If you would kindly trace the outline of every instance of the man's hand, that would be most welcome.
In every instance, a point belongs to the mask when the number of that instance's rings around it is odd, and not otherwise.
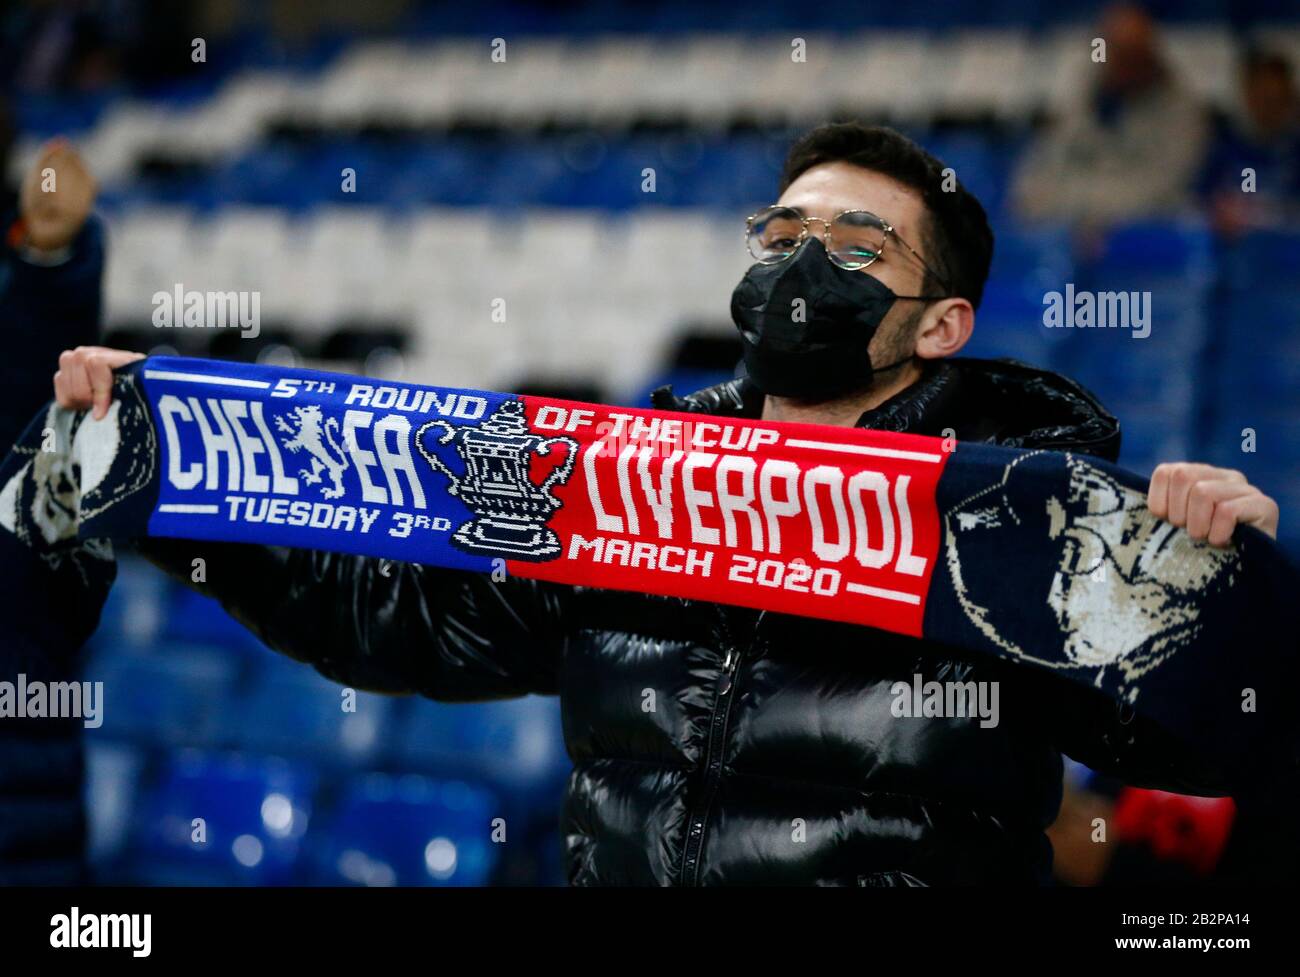
[[[1241,472],[1202,464],[1184,462],[1161,464],[1154,470],[1148,492],[1148,507],[1152,514],[1186,530],[1193,539],[1204,540],[1217,547],[1227,547],[1237,524],[1253,526],[1276,539],[1279,516],[1278,503],[1250,484]]]
[[[58,371],[54,375],[55,401],[62,407],[81,410],[93,407],[93,417],[97,420],[105,416],[111,403],[113,369],[142,358],[144,354],[95,346],[81,346],[71,350],[66,350],[60,355]]]
[[[68,246],[80,231],[91,211],[97,194],[96,182],[79,155],[66,139],[58,138],[49,141],[42,148],[36,162],[26,175],[21,189],[20,210],[27,233],[27,244],[38,251],[54,252]]]

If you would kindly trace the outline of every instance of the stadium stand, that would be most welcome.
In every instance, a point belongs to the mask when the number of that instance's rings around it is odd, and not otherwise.
[[[1194,456],[1241,469],[1282,504],[1284,541],[1300,556],[1300,231],[1279,227],[1221,241],[1196,214],[1111,228],[1094,249],[1081,251],[1067,227],[1018,225],[1005,204],[1011,172],[1037,120],[1068,96],[1086,59],[1090,4],[947,1],[918,11],[765,2],[732,9],[675,1],[651,13],[632,3],[557,6],[541,31],[529,9],[506,3],[415,11],[396,36],[345,42],[326,36],[289,56],[262,30],[231,37],[201,82],[147,93],[18,98],[19,162],[55,131],[74,137],[101,180],[110,241],[105,297],[109,345],[282,360],[454,386],[579,388],[613,403],[640,403],[662,381],[684,390],[731,376],[737,358],[727,314],[730,293],[749,261],[742,244],[742,218],[774,197],[780,162],[793,131],[818,119],[858,117],[898,124],[946,161],[988,207],[999,241],[970,356],[1012,356],[1074,375],[1122,417],[1125,465],[1146,472],[1163,460]],[[559,882],[559,841],[544,812],[556,809],[566,764],[554,699],[453,706],[360,694],[340,724],[341,688],[265,650],[219,609],[126,557],[87,665],[87,677],[113,679],[112,723],[88,732],[93,851],[99,877],[107,881],[353,884]],[[1236,58],[1248,44],[1265,43],[1300,62],[1300,28],[1281,4],[1256,3],[1249,29],[1233,30],[1241,5],[1199,0],[1170,7],[1165,39],[1171,60],[1209,107],[1234,110]],[[211,330],[155,329],[151,295],[176,288],[259,292],[264,335],[255,343],[231,342]],[[1151,292],[1152,330],[1145,340],[1106,331],[1043,328],[1044,293],[1065,286]],[[530,863],[484,842],[480,825],[497,817],[536,842]],[[505,65],[487,57],[490,35],[510,37]],[[806,64],[791,61],[791,23],[811,54]],[[206,842],[194,843],[196,810],[204,811]]]

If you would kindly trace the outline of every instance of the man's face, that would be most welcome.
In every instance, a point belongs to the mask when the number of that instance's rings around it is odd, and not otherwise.
[[[1107,41],[1107,55],[1103,71],[1103,86],[1106,90],[1121,95],[1141,92],[1159,78],[1161,65],[1154,25],[1149,15],[1136,7],[1120,4],[1109,9],[1102,18],[1099,35]]]
[[[826,223],[845,210],[866,210],[876,215],[892,226],[900,237],[919,252],[928,263],[933,263],[924,243],[925,206],[919,194],[891,177],[844,162],[833,162],[812,167],[792,182],[776,203],[798,209],[806,217],[819,219],[809,225],[808,234],[824,240]],[[868,347],[873,363],[892,363],[914,352],[917,327],[926,309],[925,303],[907,301],[894,303]],[[924,268],[906,248],[890,240],[879,258],[868,267],[856,273],[873,275],[898,295],[923,295]]]
[[[1255,127],[1264,135],[1269,136],[1282,131],[1293,122],[1296,114],[1296,94],[1288,76],[1284,71],[1263,69],[1253,73],[1247,78],[1245,88],[1245,99],[1248,112]]]

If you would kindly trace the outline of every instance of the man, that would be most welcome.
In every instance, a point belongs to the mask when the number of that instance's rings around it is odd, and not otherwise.
[[[1175,213],[1190,205],[1192,184],[1205,152],[1208,124],[1204,108],[1178,78],[1161,53],[1156,28],[1149,14],[1133,4],[1121,3],[1106,9],[1097,33],[1105,48],[1092,48],[1087,78],[1029,151],[1014,180],[1011,199],[1022,218],[1078,221],[1089,227],[1103,227],[1118,221]]]
[[[787,883],[878,886],[1043,879],[1052,855],[1043,832],[1056,816],[1062,790],[1061,750],[1144,784],[1213,792],[1223,779],[1099,696],[901,636],[859,627],[692,601],[481,576],[407,564],[381,575],[378,560],[304,551],[202,543],[209,579],[204,587],[268,644],[349,685],[460,702],[534,693],[561,695],[567,746],[574,763],[563,819],[570,882],[577,884]],[[970,337],[993,246],[981,205],[963,189],[944,193],[942,164],[893,130],[834,124],[814,130],[794,145],[785,167],[780,201],[749,220],[749,243],[757,262],[732,297],[749,375],[681,399],[661,390],[656,406],[695,412],[920,432],[1115,457],[1119,425],[1086,391],[1064,378],[1014,363],[948,360]],[[1274,531],[1277,507],[1235,473],[1182,464],[1161,469],[1153,479],[1151,506],[1199,536],[1225,544],[1237,521]],[[1002,681],[1000,722],[985,729],[977,719],[894,718],[891,687],[920,680]],[[63,353],[54,385],[60,404],[107,410],[112,369],[133,355],[90,348]],[[139,545],[151,559],[187,581],[197,544],[151,538]]]
[[[1230,237],[1256,228],[1289,226],[1300,208],[1300,96],[1290,61],[1278,52],[1252,51],[1245,57],[1241,72],[1242,115],[1221,123],[1213,149],[1203,171],[1200,185],[1217,229]]]
[[[103,260],[102,230],[91,214],[96,193],[96,182],[67,140],[53,140],[43,146],[19,189],[16,212],[0,204],[0,228],[5,233],[0,252],[0,339],[7,354],[0,362],[0,450],[7,451],[48,398],[45,369],[63,347],[94,343],[98,338]],[[77,719],[0,719],[0,884],[72,883],[82,879],[85,843],[85,821],[82,797],[83,745]],[[19,638],[0,641],[0,681],[13,682],[20,673],[33,680],[67,681],[76,677],[76,660],[51,661]],[[5,137],[0,131],[0,174],[4,174]]]
[[[103,235],[101,225],[91,215],[97,191],[96,182],[71,144],[66,139],[54,139],[45,144],[24,177],[19,193],[18,213],[0,213],[4,234],[3,261],[0,265],[0,330],[10,353],[0,365],[0,447],[6,452],[49,396],[42,364],[48,364],[64,347],[94,343],[99,332],[103,262]]]

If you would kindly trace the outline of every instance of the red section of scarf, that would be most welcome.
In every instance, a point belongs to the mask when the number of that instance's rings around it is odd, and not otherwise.
[[[559,537],[564,555],[548,563],[508,562],[510,574],[563,583],[692,598],[867,625],[914,636],[921,635],[926,598],[940,542],[935,490],[955,441],[913,435],[589,405],[524,396],[529,428],[540,437],[559,438],[529,462],[534,485],[575,452],[571,475],[551,491],[563,504],[547,523]]]

